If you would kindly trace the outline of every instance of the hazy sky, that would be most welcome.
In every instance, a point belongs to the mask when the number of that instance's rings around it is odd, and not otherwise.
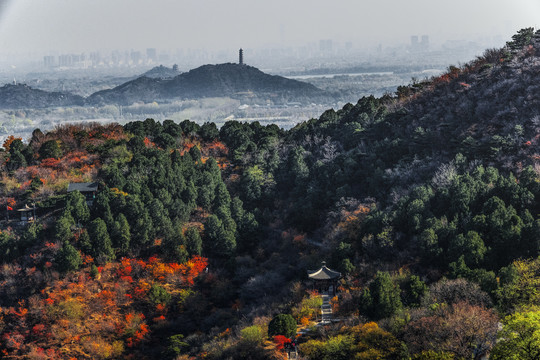
[[[99,49],[143,49],[151,47],[162,49],[193,48],[206,48],[210,50],[230,48],[298,45],[330,38],[339,41],[352,41],[357,46],[366,45],[407,43],[411,35],[428,34],[433,42],[471,37],[502,35],[505,41],[518,29],[530,26],[540,26],[540,0],[453,0],[449,1],[427,0],[238,0],[0,0],[0,55],[12,53],[45,53],[53,51],[88,52]]]

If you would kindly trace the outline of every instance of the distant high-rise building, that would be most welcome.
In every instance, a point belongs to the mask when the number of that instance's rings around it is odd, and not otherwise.
[[[328,39],[324,40],[320,40],[319,43],[319,49],[321,53],[327,54],[332,52],[333,50],[333,43],[331,39]]]
[[[111,53],[111,59],[110,63],[111,63],[116,66],[119,65],[122,59],[122,54],[117,50],[116,50]]]
[[[429,46],[429,36],[427,35],[422,35],[421,40],[421,46],[422,50],[428,50]]]
[[[72,66],[73,62],[72,55],[67,54],[63,54],[59,56],[59,60],[58,62],[60,67],[68,67]]]
[[[243,55],[243,50],[241,47],[239,50],[239,64],[242,65],[244,64]]]
[[[418,35],[414,35],[412,36],[411,37],[411,50],[415,52],[419,52],[426,51],[429,49],[429,36],[427,35],[422,35],[420,39]]]
[[[146,53],[147,61],[157,62],[157,52],[155,48],[148,48],[146,49]]]
[[[55,57],[53,56],[44,56],[44,66],[48,68],[54,67],[55,65]]]
[[[89,56],[89,59],[92,65],[92,66],[96,66],[100,64],[101,60],[101,56],[99,52],[91,52]]]
[[[140,63],[141,57],[141,52],[139,51],[131,51],[130,56],[130,60],[133,65],[137,65]]]

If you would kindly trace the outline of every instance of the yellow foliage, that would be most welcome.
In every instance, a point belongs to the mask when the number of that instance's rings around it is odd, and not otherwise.
[[[320,312],[322,304],[322,298],[319,294],[315,293],[311,293],[301,301],[297,308],[293,310],[293,315],[299,323],[306,323],[302,325],[306,325],[309,324],[309,321],[316,318],[317,314]]]
[[[351,212],[344,211],[341,217],[345,219],[337,225],[337,228],[345,232],[346,235],[350,237],[354,237],[360,230],[362,224],[365,219],[371,210],[371,208],[365,205],[361,204],[356,209]]]
[[[330,301],[330,305],[331,303],[333,313],[337,313],[339,309],[339,300],[338,296],[334,296]]]
[[[123,191],[118,189],[119,188],[112,188],[109,190],[111,190],[113,194],[117,196],[121,196],[125,197],[129,195],[129,194]]]
[[[11,193],[15,190],[21,187],[21,184],[15,179],[11,177],[7,176],[3,176],[2,181],[1,179],[0,184],[2,184],[2,192],[6,195]]]
[[[119,341],[114,341],[111,343],[99,336],[94,336],[90,337],[87,337],[82,340],[82,344],[84,349],[95,359],[103,359],[116,358],[121,355],[124,351],[124,347],[123,342]]]
[[[375,322],[368,322],[360,327],[360,330],[364,332],[367,332],[379,329],[378,324]]]

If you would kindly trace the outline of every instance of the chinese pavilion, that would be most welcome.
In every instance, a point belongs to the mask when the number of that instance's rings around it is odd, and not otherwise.
[[[314,289],[316,289],[321,293],[326,293],[324,292],[332,293],[332,297],[336,295],[337,282],[341,277],[341,273],[330,269],[326,266],[326,262],[324,260],[320,269],[316,270],[308,270],[308,278],[312,280]]]

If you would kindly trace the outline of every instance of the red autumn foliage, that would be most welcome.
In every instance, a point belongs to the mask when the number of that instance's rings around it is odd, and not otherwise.
[[[24,182],[20,185],[20,189],[25,190],[29,187],[32,182],[31,178],[30,180]]]
[[[160,316],[153,318],[153,322],[156,322],[154,323],[165,321],[166,319],[164,315],[160,315]]]
[[[154,148],[156,146],[154,142],[153,142],[147,137],[145,137],[144,140],[144,145],[148,148]]]
[[[19,333],[6,333],[1,337],[4,341],[5,346],[9,349],[13,350],[17,350],[21,348],[25,341],[25,336]]]
[[[41,166],[44,167],[54,168],[59,169],[60,167],[60,159],[50,158],[46,158],[41,161]]]
[[[126,341],[126,345],[131,348],[139,344],[145,337],[149,332],[149,330],[148,325],[144,324],[141,324],[138,329],[137,331],[136,329],[134,336],[130,337],[128,337]]]
[[[183,144],[183,148],[180,152],[181,157],[182,156],[189,151],[192,147],[196,146],[196,144],[192,142],[187,142]]]
[[[28,309],[27,308],[19,307],[17,310],[13,309],[12,310],[13,314],[17,315],[19,317],[23,317],[27,315],[28,311]]]
[[[179,269],[182,274],[185,278],[185,280],[189,285],[193,285],[195,278],[206,269],[208,263],[207,259],[199,256],[195,256],[186,263],[181,265]]]
[[[0,351],[23,358],[27,355],[34,356],[43,349],[62,349],[62,355],[55,354],[52,358],[67,359],[79,356],[81,349],[88,349],[90,339],[94,344],[105,343],[122,342],[125,349],[136,352],[139,345],[147,340],[151,328],[146,322],[146,316],[156,325],[167,320],[168,306],[161,304],[153,308],[149,308],[147,294],[152,284],[157,283],[177,290],[194,284],[194,279],[207,267],[207,259],[200,257],[195,257],[183,264],[162,262],[156,255],[147,261],[136,259],[126,259],[100,267],[101,276],[94,279],[88,276],[90,270],[88,266],[79,274],[73,274],[69,277],[53,282],[39,293],[40,301],[20,302],[16,308],[0,309],[0,319],[12,319],[7,327],[1,331]],[[99,358],[100,347],[92,345],[90,357]],[[51,248],[57,244],[50,243]]]
[[[116,273],[117,273],[118,276],[130,276],[132,271],[131,260],[129,259],[122,259],[121,263]]]
[[[32,334],[39,336],[45,331],[46,327],[44,324],[37,324],[32,327]]]
[[[121,275],[120,280],[130,283],[134,282],[133,281],[133,278],[130,276],[122,276]]]
[[[219,141],[215,141],[206,146],[210,149],[218,149],[226,153],[228,152],[228,149],[224,143]]]
[[[275,343],[278,350],[282,350],[284,348],[285,344],[287,344],[291,343],[291,339],[288,338],[282,335],[275,335],[273,339],[274,343]]]

